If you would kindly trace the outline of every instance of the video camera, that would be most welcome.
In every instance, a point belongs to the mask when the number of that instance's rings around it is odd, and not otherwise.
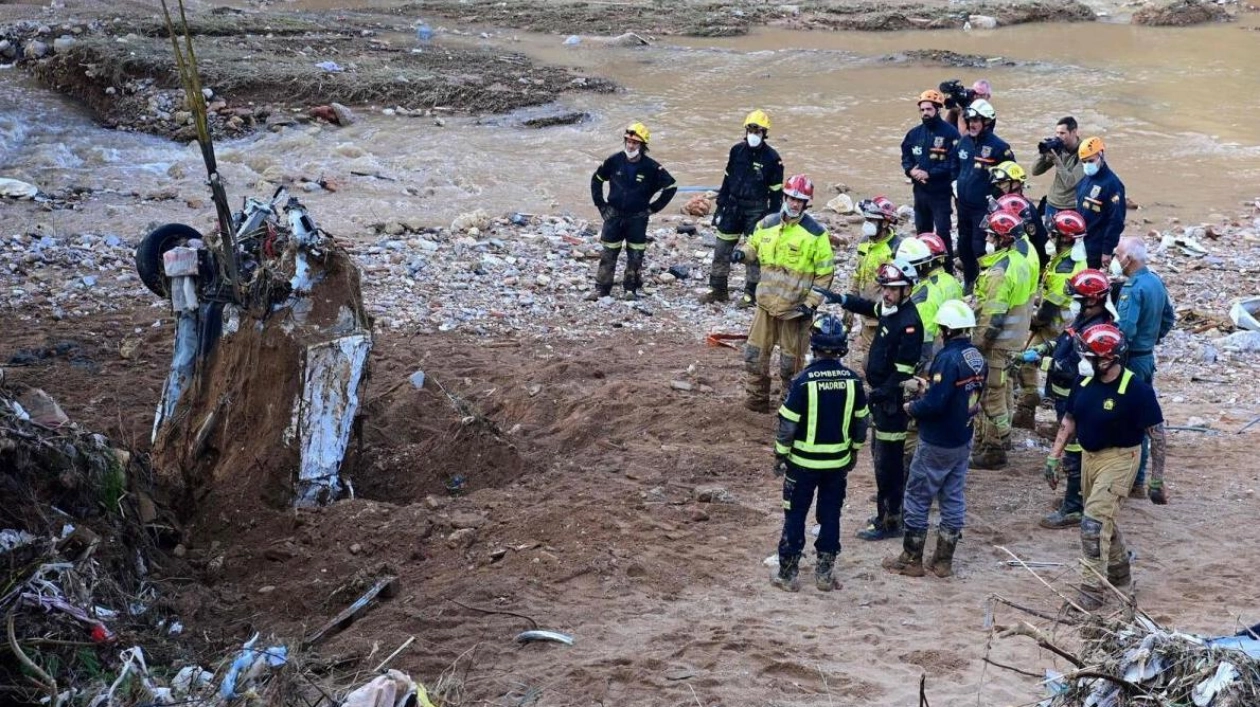
[[[962,85],[960,80],[956,79],[940,83],[938,88],[946,97],[944,106],[948,109],[958,108],[965,109],[970,105],[977,95],[975,91]]]
[[[1047,138],[1038,143],[1038,150],[1040,154],[1046,154],[1063,150],[1065,147],[1065,142],[1060,138],[1056,136]]]

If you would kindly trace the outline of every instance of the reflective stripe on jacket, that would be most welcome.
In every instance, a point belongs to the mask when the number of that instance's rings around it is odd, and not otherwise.
[[[822,301],[821,295],[812,291],[813,287],[830,288],[834,273],[834,257],[827,230],[806,213],[797,223],[786,224],[778,212],[764,218],[747,242],[740,247],[749,262],[761,264],[761,277],[757,290],[757,305],[772,316],[788,319],[798,316],[794,311],[802,303],[816,308]]]

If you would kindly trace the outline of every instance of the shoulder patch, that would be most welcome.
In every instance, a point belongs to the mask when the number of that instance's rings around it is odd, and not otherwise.
[[[979,374],[983,370],[985,363],[983,355],[974,347],[968,347],[963,350],[963,356],[964,362],[975,374]]]

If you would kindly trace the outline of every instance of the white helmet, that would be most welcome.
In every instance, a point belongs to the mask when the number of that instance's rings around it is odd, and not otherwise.
[[[987,100],[981,99],[974,99],[964,113],[964,118],[969,119],[973,117],[979,117],[991,121],[996,119],[996,112],[993,106]]]
[[[931,252],[927,244],[916,238],[906,238],[900,244],[894,257],[898,260],[903,260],[916,267],[916,268],[929,262],[933,257]]]
[[[935,323],[939,326],[948,328],[955,331],[974,328],[976,324],[975,316],[971,309],[961,300],[953,299],[942,303],[935,316]]]

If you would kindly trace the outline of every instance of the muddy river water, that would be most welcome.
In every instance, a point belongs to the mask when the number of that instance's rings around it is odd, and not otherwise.
[[[1260,31],[1260,16],[1252,12],[1236,24],[1170,29],[1111,24],[1029,25],[975,32],[813,33],[761,30],[740,39],[670,39],[642,49],[563,45],[561,37],[508,32],[455,37],[439,34],[436,42],[484,43],[615,80],[625,88],[613,95],[565,94],[551,107],[588,112],[590,119],[575,125],[530,130],[519,126],[521,115],[433,119],[382,115],[378,109],[360,108],[361,121],[347,128],[306,126],[217,145],[235,200],[265,173],[340,181],[340,191],[308,196],[326,226],[344,234],[360,232],[365,224],[399,218],[422,218],[436,226],[476,207],[489,212],[565,212],[594,217],[587,190],[589,177],[599,160],[620,147],[620,127],[632,120],[643,120],[653,129],[653,152],[685,186],[718,185],[728,148],[741,134],[740,122],[747,111],[760,106],[773,116],[771,139],[792,172],[808,172],[821,186],[843,181],[860,194],[886,193],[900,202],[910,194],[899,167],[899,140],[916,119],[914,96],[945,79],[987,77],[994,86],[999,132],[1027,165],[1060,116],[1075,115],[1086,133],[1105,137],[1111,162],[1146,217],[1159,226],[1174,212],[1194,221],[1215,212],[1232,213],[1239,202],[1260,196]],[[9,70],[0,74],[0,175],[33,181],[48,191],[69,185],[146,192],[174,187],[184,199],[205,196],[198,152],[154,137],[99,129],[83,110]],[[932,66],[896,58],[913,49],[943,49],[1001,59],[982,69]],[[1039,197],[1050,179],[1034,178],[1030,192]],[[351,176],[350,171],[381,174],[395,181]],[[212,215],[208,205],[196,214],[178,214],[182,220]]]

